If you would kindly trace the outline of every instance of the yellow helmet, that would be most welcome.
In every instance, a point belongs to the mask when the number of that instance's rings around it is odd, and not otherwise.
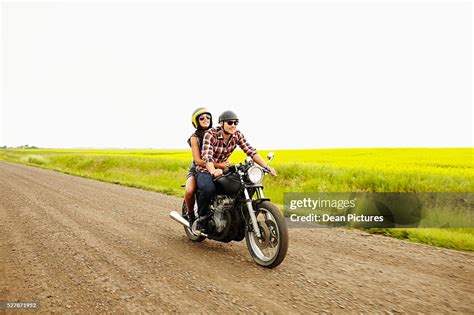
[[[210,127],[212,127],[212,116],[210,112],[205,108],[203,107],[199,107],[193,112],[192,119],[192,123],[194,127],[195,128],[197,129],[198,128],[198,124],[197,121],[199,116],[203,114],[209,114],[211,117],[211,122]]]

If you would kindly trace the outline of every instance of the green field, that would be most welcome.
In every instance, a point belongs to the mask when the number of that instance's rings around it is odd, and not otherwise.
[[[278,173],[278,177],[265,177],[265,195],[281,206],[283,202],[283,192],[422,192],[474,192],[474,167],[473,158],[474,148],[461,148],[459,149],[332,149],[310,150],[276,150],[273,165]],[[96,150],[36,149],[14,150],[0,150],[0,160],[38,166],[80,176],[181,196],[185,193],[180,186],[184,183],[191,159],[190,150]],[[414,241],[457,249],[474,250],[474,229],[384,229],[377,232]],[[235,151],[230,160],[235,163],[243,161],[245,155],[240,151]],[[261,156],[265,156],[269,151],[260,151]]]

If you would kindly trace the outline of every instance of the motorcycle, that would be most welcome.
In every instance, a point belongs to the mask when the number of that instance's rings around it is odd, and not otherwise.
[[[245,162],[230,167],[224,170],[223,175],[214,179],[217,191],[217,195],[211,202],[206,220],[205,228],[206,234],[196,230],[196,220],[191,226],[187,218],[187,207],[183,200],[182,215],[175,211],[170,212],[170,217],[184,226],[184,230],[188,238],[194,242],[201,242],[207,238],[221,242],[242,241],[245,237],[247,247],[252,258],[258,265],[268,268],[273,268],[281,264],[286,255],[289,243],[288,230],[284,219],[279,209],[269,199],[264,197],[262,181],[265,175],[269,173],[266,169],[254,164],[252,159],[248,157]],[[270,162],[273,158],[274,154],[270,153],[267,157]],[[196,194],[199,195],[199,189]]]

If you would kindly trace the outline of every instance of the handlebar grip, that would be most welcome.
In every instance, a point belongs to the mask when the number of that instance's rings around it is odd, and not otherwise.
[[[234,165],[235,166],[231,166],[223,170],[223,175],[228,175],[228,174],[236,172],[236,166]]]

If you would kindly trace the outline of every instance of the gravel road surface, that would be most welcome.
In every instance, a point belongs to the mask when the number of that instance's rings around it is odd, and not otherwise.
[[[290,245],[286,259],[279,267],[269,270],[257,266],[250,257],[244,242],[224,244],[211,241],[195,244],[187,240],[182,227],[168,217],[169,210],[180,210],[181,200],[167,195],[91,180],[33,167],[0,162],[0,300],[40,303],[39,311],[80,313],[89,312],[265,312],[269,313],[356,312],[443,312],[473,313],[474,307],[474,254],[417,244],[354,230],[338,229],[290,229]]]

